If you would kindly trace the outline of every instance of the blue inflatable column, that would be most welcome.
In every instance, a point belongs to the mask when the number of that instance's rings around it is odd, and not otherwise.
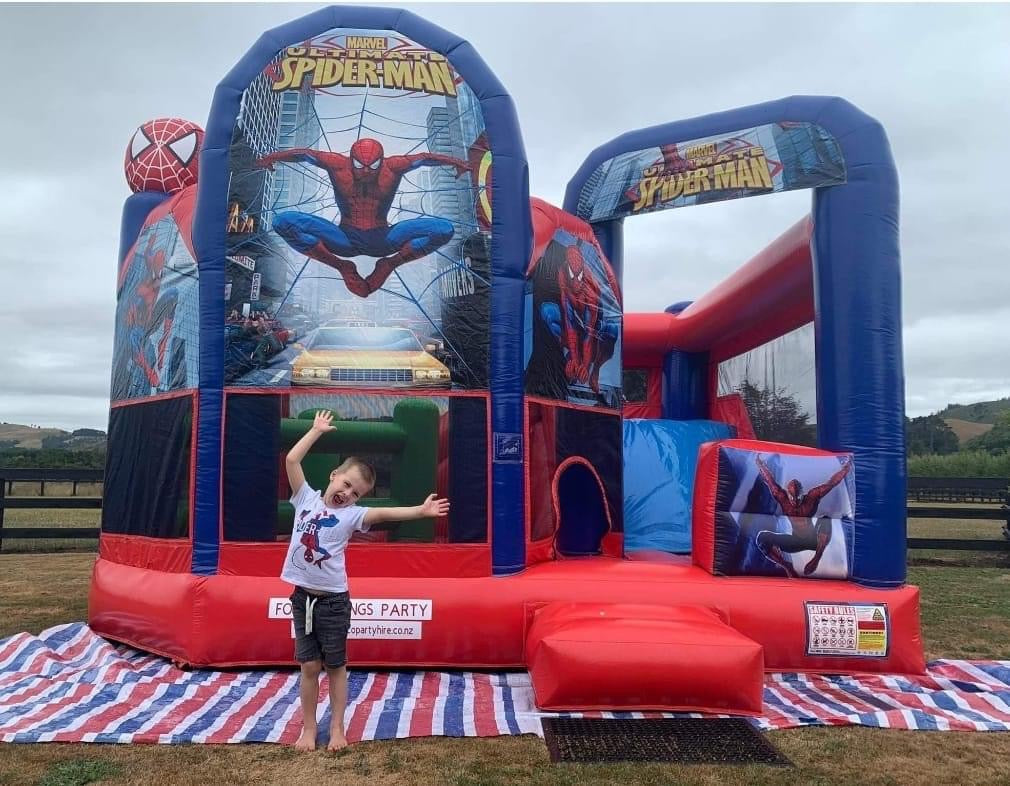
[[[224,306],[226,235],[222,228],[227,225],[228,146],[202,149],[200,161],[201,176],[198,185],[198,209],[194,214],[193,237],[199,268],[200,322],[198,415],[197,426],[195,512],[193,523],[193,549],[191,572],[197,575],[214,575],[217,571],[220,543],[222,456],[222,431],[224,399]],[[230,139],[231,127],[224,120],[223,104],[227,104],[233,118],[238,112],[241,90],[218,85],[206,139]]]
[[[127,254],[136,241],[145,222],[152,211],[158,206],[170,198],[168,194],[157,192],[137,192],[127,198],[124,204],[121,225],[120,242],[118,259],[121,265]]]
[[[606,257],[623,292],[623,219],[618,219],[591,225],[597,240]]]
[[[674,420],[688,420],[707,419],[709,413],[708,390],[708,353],[691,353],[674,350],[664,356],[662,372],[663,376],[662,408],[664,418]]]
[[[529,207],[527,162],[517,134],[510,142],[518,148],[509,158],[494,152],[495,171],[492,198],[493,222],[492,232],[491,353],[490,367],[492,452],[492,571],[494,575],[509,575],[525,568],[524,443],[524,358],[523,335],[524,331],[525,269],[532,247],[532,225]],[[496,123],[487,112],[486,121],[491,142],[495,145]]]
[[[904,393],[900,303],[899,200],[897,176],[886,137],[880,124],[843,100],[832,100],[817,120],[837,138],[845,159],[848,183],[818,190],[814,196],[812,250],[814,263],[815,327],[817,379],[818,443],[824,449],[854,452],[856,464],[856,524],[852,576],[859,583],[882,587],[900,585],[905,581],[906,531],[906,462],[904,436]]]
[[[664,356],[662,368],[662,410],[664,419],[677,420],[700,420],[709,418],[708,374],[709,370],[709,356],[707,352],[693,353],[672,350]],[[665,308],[664,313],[677,315],[691,305],[692,301],[681,301]]]

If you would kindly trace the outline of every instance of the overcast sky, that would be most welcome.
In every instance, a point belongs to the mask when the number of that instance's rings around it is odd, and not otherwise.
[[[881,121],[890,139],[901,182],[904,337],[908,414],[935,412],[951,401],[963,403],[1010,395],[1010,200],[1006,161],[1010,131],[1010,6],[1004,5],[422,5],[400,4],[469,40],[513,96],[524,133],[533,194],[560,204],[567,181],[592,149],[624,131],[798,94],[840,95]],[[5,95],[0,106],[0,319],[0,421],[72,427],[106,427],[113,334],[115,273],[122,203],[129,193],[122,171],[124,150],[139,123],[158,116],[184,117],[205,125],[215,85],[263,31],[318,8],[313,5],[171,5],[0,6],[0,71]],[[809,210],[809,192],[795,192],[671,211],[626,222],[625,301],[627,311],[652,310],[705,293]]]

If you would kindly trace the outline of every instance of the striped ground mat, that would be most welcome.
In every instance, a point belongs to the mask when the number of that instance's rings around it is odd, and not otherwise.
[[[101,639],[81,622],[53,627],[37,635],[19,634],[0,641],[0,742],[108,742],[183,743],[293,742],[299,732],[297,674],[292,671],[181,671],[167,661]],[[1010,731],[1010,661],[977,662],[942,660],[931,663],[927,676],[914,678],[892,676],[828,677],[783,673],[766,676],[764,716],[752,720],[761,730],[813,725],[859,725],[900,729]],[[536,711],[527,673],[351,671],[346,735],[352,741],[419,736],[490,736],[541,732],[540,719],[550,714]],[[657,717],[657,713],[584,713],[593,717]],[[321,734],[329,727],[329,707],[322,698]]]

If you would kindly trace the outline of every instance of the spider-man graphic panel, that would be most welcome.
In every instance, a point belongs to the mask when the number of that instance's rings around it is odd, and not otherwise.
[[[610,266],[591,245],[562,230],[558,230],[542,256],[531,266],[533,333],[532,352],[527,365],[527,392],[573,401],[616,406],[620,385],[619,352],[621,313],[618,286]]]
[[[145,228],[128,254],[121,275],[121,287],[118,294],[115,353],[112,387],[112,400],[143,396],[195,386],[197,378],[197,274],[196,265],[172,218],[168,216]]]
[[[295,250],[332,267],[340,273],[348,290],[359,297],[367,297],[381,287],[397,267],[430,254],[445,245],[454,235],[453,223],[443,218],[425,216],[389,224],[388,217],[395,196],[405,175],[422,167],[451,166],[459,176],[469,171],[469,164],[451,156],[431,152],[386,156],[382,145],[377,139],[365,138],[353,142],[347,155],[303,148],[274,152],[258,160],[257,165],[271,169],[280,162],[308,164],[327,173],[340,214],[339,223],[335,224],[316,215],[295,211],[281,212],[274,218],[273,228]],[[362,256],[377,257],[373,271],[363,277],[349,257]]]
[[[720,503],[726,502],[729,509],[719,513],[719,525],[726,534],[718,539],[735,541],[734,557],[720,566],[723,572],[732,574],[845,579],[849,577],[852,547],[855,489],[852,456],[804,456],[785,453],[762,453],[725,449],[726,464],[735,482],[727,484]]]
[[[226,297],[226,327],[234,337],[226,357],[227,385],[381,388],[486,388],[490,320],[489,275],[468,262],[467,240],[484,233],[490,257],[490,224],[478,222],[477,206],[490,181],[490,156],[471,156],[486,137],[481,101],[446,57],[391,31],[337,28],[279,52],[245,92],[231,140],[229,195],[240,228],[229,232],[227,253],[230,288]],[[294,70],[305,59],[296,52],[304,46],[328,67],[314,74]],[[278,112],[263,112],[264,95]],[[269,352],[261,352],[255,341],[270,341]]]

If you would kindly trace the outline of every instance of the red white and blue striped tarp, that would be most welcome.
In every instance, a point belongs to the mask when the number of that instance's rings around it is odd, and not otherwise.
[[[290,670],[226,671],[176,669],[169,661],[102,640],[81,623],[53,627],[36,636],[22,633],[0,641],[0,742],[230,743],[249,742],[294,742],[299,730],[297,673]],[[927,676],[820,676],[786,673],[766,675],[764,716],[751,721],[763,730],[812,725],[857,725],[903,729],[1010,731],[1010,661],[977,662],[942,660],[931,663]],[[552,715],[535,710],[529,676],[525,673],[351,671],[346,733],[350,741],[426,736],[490,736],[541,732],[541,718]],[[659,717],[660,713],[584,713],[592,717]],[[320,733],[329,728],[329,709],[322,686]]]

